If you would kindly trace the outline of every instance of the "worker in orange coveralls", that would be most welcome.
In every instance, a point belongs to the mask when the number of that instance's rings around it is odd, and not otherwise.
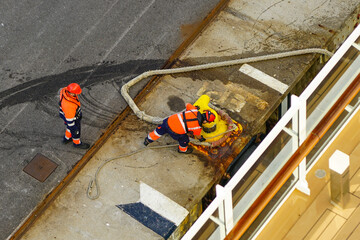
[[[178,152],[188,154],[194,150],[190,147],[188,147],[189,142],[190,142],[188,134],[192,135],[200,141],[204,141],[205,139],[202,135],[201,137],[202,124],[208,122],[213,122],[215,119],[215,115],[209,111],[205,111],[202,115],[196,107],[187,102],[185,111],[175,114],[163,120],[163,123],[156,128],[153,132],[149,133],[145,139],[144,144],[146,146],[150,143],[159,139],[163,134],[167,133],[175,140],[179,142]]]
[[[81,122],[82,116],[81,105],[78,96],[83,91],[77,83],[72,83],[65,87],[60,90],[59,112],[59,116],[64,120],[64,124],[66,125],[66,129],[65,134],[63,138],[63,143],[66,144],[72,141],[74,147],[82,149],[87,149],[90,145],[86,143],[81,142],[80,138],[81,128]]]

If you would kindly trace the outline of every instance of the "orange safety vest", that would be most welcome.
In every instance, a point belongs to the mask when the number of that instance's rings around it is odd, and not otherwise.
[[[186,106],[186,111],[178,113],[173,115],[168,118],[168,125],[169,127],[174,133],[179,134],[185,134],[189,132],[192,132],[193,134],[198,136],[201,135],[201,115],[197,108],[194,106],[188,103]]]
[[[69,95],[65,88],[62,88],[60,94],[60,99],[59,104],[60,108],[59,110],[60,114],[62,114],[66,120],[71,125],[73,125],[73,121],[75,121],[79,117],[81,113],[80,102],[77,96],[74,97]]]

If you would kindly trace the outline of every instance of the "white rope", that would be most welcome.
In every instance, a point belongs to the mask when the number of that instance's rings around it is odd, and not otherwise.
[[[147,122],[155,124],[161,124],[164,118],[153,116],[148,115],[143,111],[141,111],[130,96],[129,93],[129,89],[134,85],[142,80],[151,76],[158,75],[165,75],[178,73],[182,73],[201,70],[235,65],[253,62],[263,61],[268,60],[281,58],[300,55],[317,53],[326,55],[331,57],[334,54],[329,51],[324,49],[314,48],[310,48],[308,49],[297,50],[281,53],[271,54],[263,56],[252,57],[240,59],[211,63],[204,64],[193,66],[177,68],[170,69],[152,70],[145,72],[134,78],[127,83],[123,85],[121,89],[121,93],[123,97],[130,107],[134,112],[138,118]]]
[[[127,157],[141,152],[147,149],[154,149],[167,148],[171,147],[178,146],[177,144],[174,144],[170,145],[163,145],[157,146],[143,147],[129,153],[120,155],[106,160],[98,167],[93,178],[90,180],[86,193],[88,198],[92,200],[93,200],[97,199],[100,195],[100,188],[98,180],[98,175],[103,167],[108,163],[112,161]],[[91,194],[94,189],[96,191],[95,195]]]

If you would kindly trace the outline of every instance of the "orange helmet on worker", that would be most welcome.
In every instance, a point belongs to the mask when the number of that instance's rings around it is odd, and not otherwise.
[[[75,83],[70,83],[72,84],[69,84],[66,88],[67,91],[73,94],[79,95],[80,93],[81,95],[82,90],[79,84]]]
[[[215,114],[214,115],[211,111],[207,110],[206,109],[205,113],[202,114],[204,118],[204,120],[205,118],[208,123],[209,121],[209,123],[214,121],[216,117]]]

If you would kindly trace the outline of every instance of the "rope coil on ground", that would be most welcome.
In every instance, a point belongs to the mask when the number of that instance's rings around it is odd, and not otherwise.
[[[87,190],[86,194],[89,199],[93,200],[97,199],[100,195],[100,187],[98,181],[98,175],[103,167],[108,163],[112,161],[127,157],[138,153],[144,151],[142,150],[151,149],[155,149],[166,148],[171,147],[178,146],[178,144],[173,144],[171,145],[164,145],[147,147],[143,147],[135,151],[125,154],[124,154],[108,159],[101,164],[97,169],[95,173],[94,178],[90,180]],[[94,187],[95,191],[96,189],[96,193],[93,197],[91,194],[91,193]],[[94,184],[95,182],[95,186]]]

